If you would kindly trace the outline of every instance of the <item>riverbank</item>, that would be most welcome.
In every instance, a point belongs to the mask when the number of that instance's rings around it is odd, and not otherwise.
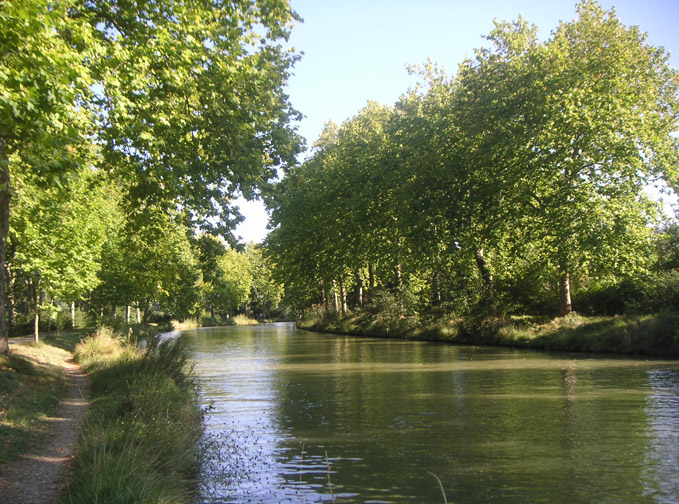
[[[389,322],[362,314],[355,314],[344,318],[318,317],[312,316],[297,323],[300,328],[313,331],[375,337],[384,337],[478,345],[500,346],[554,351],[614,353],[672,358],[679,358],[679,311],[652,315],[607,317],[584,317],[574,314],[567,317],[550,319],[545,317],[516,317],[452,320],[444,319],[424,324],[403,319]]]
[[[202,413],[198,404],[194,379],[187,366],[183,347],[179,341],[159,345],[152,342],[145,351],[133,343],[133,339],[114,334],[110,329],[101,328],[76,346],[75,357],[91,379],[91,406],[78,443],[72,477],[62,496],[61,503],[93,502],[190,502],[195,498],[196,480],[199,465],[198,443],[202,430]]]
[[[198,441],[202,432],[202,413],[198,404],[195,384],[187,364],[182,344],[158,345],[152,344],[144,351],[135,342],[152,338],[160,329],[150,325],[139,325],[116,333],[112,329],[80,330],[43,338],[36,347],[28,337],[10,340],[11,356],[0,356],[0,486],[4,476],[11,477],[24,459],[45,460],[51,466],[62,465],[63,469],[56,479],[46,477],[41,470],[20,471],[27,476],[7,483],[13,485],[11,493],[0,491],[0,503],[3,496],[49,495],[49,498],[27,498],[27,502],[53,502],[63,487],[58,503],[93,502],[193,502],[197,488],[196,477],[199,465]],[[76,362],[88,376],[81,376],[86,387],[81,387],[82,417],[87,406],[87,382],[90,390],[89,410],[85,419],[74,419],[67,406],[75,399],[69,396]],[[56,432],[68,425],[72,441],[54,444]],[[60,452],[58,457],[50,455],[55,451]]]

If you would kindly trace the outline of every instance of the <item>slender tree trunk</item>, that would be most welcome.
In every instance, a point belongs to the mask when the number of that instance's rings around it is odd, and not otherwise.
[[[341,313],[344,318],[347,314],[347,295],[343,280],[340,278],[339,282],[341,295]]]
[[[129,304],[126,307],[126,325],[129,325],[130,323],[130,316],[131,308]]]
[[[7,240],[9,225],[11,190],[8,154],[6,148],[5,131],[0,130],[0,266],[0,305],[0,354],[9,355],[10,351],[9,346],[7,330],[7,315],[5,301],[5,270],[4,266],[6,261]]]
[[[34,319],[34,340],[35,344],[39,344],[39,317],[40,295],[40,280],[39,278],[33,282],[34,290],[34,308],[35,312]]]
[[[368,268],[368,287],[367,298],[371,300],[374,293],[375,284],[375,280],[374,271],[372,263],[369,263]]]
[[[137,302],[136,305],[136,323],[139,324],[141,323],[141,315],[139,302]]]
[[[396,265],[395,270],[395,279],[398,291],[397,292],[399,303],[399,312],[400,318],[405,318],[405,306],[403,296],[403,292],[401,288],[403,284],[402,264],[399,259]]]
[[[572,313],[572,307],[570,285],[570,279],[569,264],[567,260],[563,259],[559,261],[560,272],[559,289],[560,311],[562,317]]]
[[[437,270],[432,276],[431,287],[431,300],[434,306],[438,306],[441,302],[442,298],[440,286],[440,274]]]
[[[324,308],[326,315],[329,311],[329,299],[327,293],[325,282],[322,279],[321,284],[321,289],[322,297]]]
[[[363,281],[360,269],[357,269],[355,273],[355,283],[356,281],[355,294],[357,307],[362,308],[363,306]]]
[[[76,328],[75,315],[75,303],[73,300],[70,305],[71,326],[71,329],[75,329]]]
[[[55,325],[56,333],[57,337],[58,337],[60,333],[59,324],[59,310],[57,310],[56,313],[56,320]],[[53,298],[52,302],[53,306],[57,307],[57,303],[56,303]]]
[[[339,302],[337,290],[337,284],[335,280],[333,280],[333,288],[334,304],[334,308],[336,313],[339,312]]]
[[[479,272],[481,275],[484,287],[488,292],[492,292],[494,287],[494,280],[491,272],[488,266],[487,260],[485,259],[484,250],[483,248],[478,248],[475,252],[475,259]]]
[[[112,309],[111,313],[113,319],[117,318],[117,307],[115,304],[112,307]]]
[[[15,293],[15,289],[16,275],[12,269],[8,265],[5,272],[7,276],[7,285],[8,289],[7,294],[7,302],[8,324],[8,330],[12,330],[16,325],[16,316]]]

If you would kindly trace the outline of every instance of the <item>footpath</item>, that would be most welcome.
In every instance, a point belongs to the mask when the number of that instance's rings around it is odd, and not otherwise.
[[[66,397],[60,404],[56,415],[46,420],[49,424],[46,434],[40,436],[40,443],[31,449],[18,460],[0,468],[0,504],[41,504],[54,503],[65,485],[80,426],[84,419],[87,411],[89,394],[87,377],[82,373],[78,365],[71,360],[65,363],[66,372],[70,385]],[[12,340],[13,345],[24,341]]]

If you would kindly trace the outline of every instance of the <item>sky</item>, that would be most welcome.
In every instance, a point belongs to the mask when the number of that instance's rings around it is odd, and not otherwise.
[[[538,26],[540,40],[547,40],[561,21],[570,21],[576,17],[575,0],[291,0],[292,7],[304,20],[293,28],[290,43],[303,57],[295,66],[287,88],[291,104],[305,116],[298,125],[299,132],[310,147],[327,121],[332,120],[338,124],[354,115],[371,99],[386,105],[393,105],[401,95],[418,83],[418,78],[408,73],[406,66],[424,64],[429,58],[442,66],[448,74],[455,74],[461,62],[487,43],[483,37],[493,30],[493,19],[512,21],[520,16]],[[648,33],[648,43],[663,47],[671,53],[670,64],[679,69],[679,0],[598,0],[605,9],[615,7],[618,18],[626,25],[638,25],[642,31]],[[235,230],[245,242],[260,242],[266,235],[267,214],[261,203],[240,201],[240,209],[247,220]]]

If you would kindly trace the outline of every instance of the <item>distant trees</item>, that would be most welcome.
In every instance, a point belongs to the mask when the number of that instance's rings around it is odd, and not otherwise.
[[[577,5],[578,20],[561,24],[546,42],[537,42],[536,29],[521,19],[513,23],[499,22],[487,38],[491,46],[477,51],[474,58],[464,62],[452,78],[430,63],[420,70],[427,87],[407,93],[391,108],[372,103],[342,125],[325,129],[311,157],[282,181],[271,204],[274,228],[267,242],[278,280],[285,282],[287,293],[304,293],[296,300],[300,309],[315,304],[343,314],[347,301],[356,308],[372,297],[372,310],[388,299],[398,316],[422,316],[433,311],[464,314],[476,309],[537,310],[568,315],[573,309],[573,291],[593,289],[603,278],[619,282],[653,270],[654,244],[664,236],[653,232],[660,220],[657,206],[643,189],[661,179],[671,185],[677,179],[679,108],[679,78],[662,49],[649,46],[637,28],[624,27],[614,15],[590,0]]]

